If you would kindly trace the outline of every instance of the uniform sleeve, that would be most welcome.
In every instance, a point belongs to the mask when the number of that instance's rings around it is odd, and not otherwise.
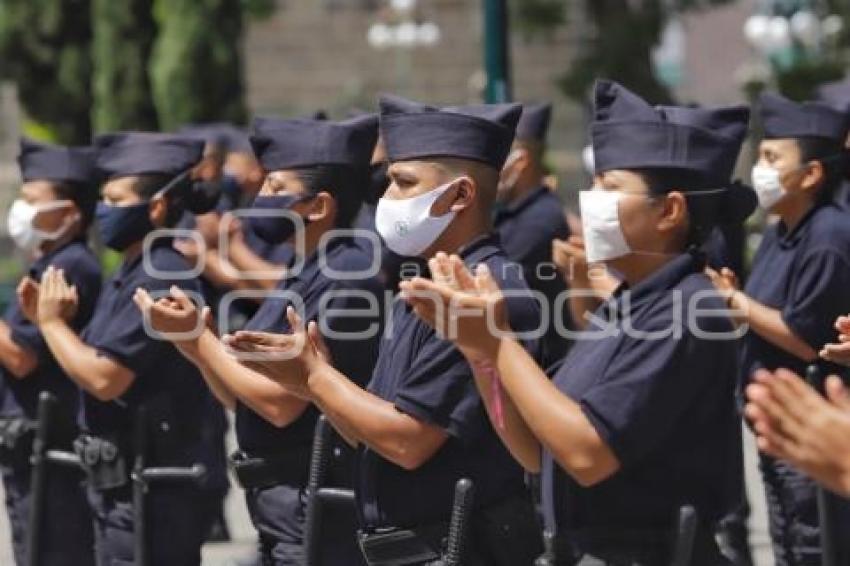
[[[686,331],[681,338],[648,339],[635,336],[626,337],[607,368],[602,379],[578,400],[583,411],[597,431],[624,467],[634,464],[661,444],[691,404],[712,381],[710,363],[700,364],[697,360],[711,360],[714,354],[708,349],[721,341],[698,340]],[[657,312],[647,324],[635,324],[641,331],[656,332],[669,328],[674,324],[668,311],[661,315]]]
[[[850,265],[846,256],[833,249],[821,249],[809,253],[797,268],[798,276],[782,314],[783,319],[795,334],[801,338],[814,349],[818,350],[826,344],[835,340],[834,322],[837,317],[850,311]]]
[[[423,421],[439,427],[451,435],[466,443],[473,441],[481,431],[483,406],[475,384],[471,369],[460,352],[449,343],[430,333],[424,342],[406,375],[401,376],[394,403],[399,410]]]
[[[337,289],[320,316],[325,322],[322,328],[323,337],[331,353],[334,367],[364,388],[371,377],[376,362],[381,332],[381,307],[379,297],[362,289],[350,288]],[[371,299],[365,295],[371,294]]]
[[[101,289],[101,272],[94,258],[85,256],[80,253],[70,253],[64,254],[60,253],[52,264],[64,270],[68,284],[76,286],[79,300],[77,313],[74,318],[72,326],[78,330],[84,327],[90,319]]]
[[[26,318],[21,311],[16,296],[13,302],[8,308],[5,319],[10,329],[10,336],[13,342],[32,353],[39,359],[49,356],[50,352],[43,337],[37,327]]]

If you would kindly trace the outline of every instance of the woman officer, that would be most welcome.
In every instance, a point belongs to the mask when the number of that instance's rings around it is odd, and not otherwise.
[[[443,329],[432,300],[418,298],[434,292],[443,297],[443,307],[466,307],[449,334],[477,370],[475,378],[497,432],[519,462],[530,472],[543,472],[543,502],[547,528],[555,533],[556,564],[668,564],[675,519],[682,504],[695,507],[701,524],[694,541],[693,564],[727,564],[713,537],[713,526],[740,493],[738,420],[734,402],[735,331],[724,311],[726,307],[703,272],[704,258],[694,249],[717,222],[741,220],[756,206],[751,190],[718,186],[713,178],[733,146],[739,146],[749,113],[743,108],[717,109],[706,128],[678,123],[687,109],[653,108],[617,84],[601,80],[595,90],[595,119],[592,128],[597,173],[592,190],[581,194],[582,219],[589,262],[602,261],[625,281],[596,314],[551,381],[518,344],[503,320],[504,296],[486,269],[477,269],[475,278],[455,259],[440,255],[430,261],[436,280],[417,279],[403,286],[417,315]]]

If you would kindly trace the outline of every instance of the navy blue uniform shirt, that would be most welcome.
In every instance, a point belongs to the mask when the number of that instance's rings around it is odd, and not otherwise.
[[[703,272],[703,259],[689,253],[678,256],[630,290],[625,284],[597,310],[588,332],[614,327],[603,337],[586,335],[578,339],[553,380],[558,389],[575,401],[620,462],[620,469],[609,478],[589,488],[582,488],[545,452],[543,460],[543,501],[547,527],[567,530],[597,528],[609,533],[612,528],[671,529],[680,505],[694,504],[702,524],[710,524],[728,510],[731,498],[741,495],[740,424],[734,401],[736,341],[731,336],[726,339],[702,339],[697,333],[730,333],[734,328],[727,317],[700,316],[694,308],[720,312],[727,307]]]
[[[152,419],[157,422],[156,435],[151,441],[155,453],[151,460],[152,465],[181,465],[195,461],[200,447],[198,441],[210,394],[198,370],[170,343],[151,336],[145,330],[142,313],[131,299],[139,286],[151,293],[167,292],[173,284],[188,292],[201,293],[198,279],[179,279],[171,274],[192,269],[182,255],[172,247],[173,239],[158,238],[150,250],[150,264],[162,274],[148,273],[142,254],[122,264],[114,275],[105,282],[93,316],[81,335],[82,340],[103,355],[132,371],[136,377],[128,390],[119,398],[105,403],[84,392],[80,416],[80,427],[89,434],[115,438],[125,443],[131,434],[137,408],[144,403]]]
[[[564,279],[552,262],[552,240],[557,239],[567,239],[570,235],[561,201],[551,190],[542,186],[497,210],[494,223],[505,252],[510,260],[522,265],[526,283],[532,290],[541,292],[550,306],[549,311],[553,318],[550,322],[550,329],[546,336],[546,365],[553,363],[565,355],[569,344],[567,338],[559,336],[553,322],[555,314],[554,307],[557,296],[567,289]],[[563,302],[564,308],[557,314],[567,329],[574,328],[569,313],[568,302]]]
[[[76,385],[64,373],[55,360],[38,328],[27,320],[16,298],[8,305],[4,318],[10,328],[13,341],[36,355],[38,362],[34,370],[23,379],[17,379],[0,366],[0,372],[6,382],[0,413],[4,416],[17,416],[36,417],[39,392],[46,390],[56,396],[61,406],[72,417],[76,412],[79,394]],[[98,261],[83,239],[76,239],[41,257],[34,262],[28,273],[36,282],[40,281],[43,272],[50,264],[63,270],[68,284],[76,286],[79,300],[77,312],[70,325],[77,331],[87,324],[91,317],[101,288],[101,269]]]
[[[850,312],[850,214],[842,211],[834,204],[813,208],[790,233],[781,221],[767,228],[762,242],[755,256],[751,273],[744,292],[751,298],[769,307],[781,310],[783,320],[794,334],[816,351],[838,339],[834,324],[837,317]],[[751,331],[742,340],[740,367],[740,381],[742,388],[750,381],[753,372],[761,367],[773,370],[783,366],[805,376],[807,363]]]
[[[382,326],[383,287],[377,276],[365,277],[378,250],[373,250],[369,242],[358,238],[341,237],[332,239],[324,252],[326,267],[322,267],[319,253],[312,254],[299,272],[283,278],[276,289],[296,295],[304,304],[304,321],[314,320],[340,335],[335,338],[323,333],[335,367],[358,384],[365,385],[375,364]],[[283,428],[276,427],[240,402],[236,410],[236,430],[239,447],[249,453],[266,454],[290,449],[295,446],[310,447],[318,412],[311,404],[295,422]],[[297,306],[290,298],[269,296],[263,302],[256,314],[246,325],[246,329],[284,333],[291,332],[285,313],[289,305]],[[362,275],[347,279],[335,276],[330,270]],[[368,332],[371,336],[353,339],[343,335]],[[371,306],[377,310],[370,315],[365,312]]]
[[[850,212],[850,181],[844,181],[838,189],[837,194],[836,192],[835,200],[842,209],[847,212]]]
[[[407,527],[447,521],[450,516],[455,483],[462,477],[473,479],[476,505],[488,505],[523,491],[523,472],[506,450],[492,428],[475,384],[471,369],[460,352],[449,342],[438,337],[433,329],[418,318],[404,301],[397,300],[380,346],[378,362],[368,388],[373,394],[393,403],[399,411],[443,429],[448,435],[446,442],[425,464],[413,471],[408,471],[390,462],[362,444],[358,450],[355,473],[355,488],[361,520],[366,527],[392,526]],[[497,236],[487,236],[472,242],[461,254],[468,267],[485,262],[502,288],[515,292],[507,300],[510,323],[515,332],[538,329],[541,323],[538,303],[528,296],[517,296],[516,292],[527,291],[527,287],[500,247]],[[526,346],[536,358],[539,354],[539,343],[531,340]]]

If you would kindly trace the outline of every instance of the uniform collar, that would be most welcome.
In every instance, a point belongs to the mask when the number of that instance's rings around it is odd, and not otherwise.
[[[54,258],[63,250],[76,243],[85,243],[85,238],[82,236],[77,236],[47,253],[36,259],[32,264],[28,272],[31,277],[37,280],[40,278],[41,274]]]
[[[782,249],[792,249],[798,244],[807,231],[813,216],[823,207],[816,205],[809,210],[793,229],[789,232],[781,219],[777,225],[777,230],[779,237],[779,244]]]
[[[541,185],[537,188],[530,191],[519,198],[507,203],[496,211],[496,218],[511,216],[518,214],[520,212],[549,191],[547,187]]]
[[[319,249],[317,248],[305,259],[301,268],[293,275],[286,278],[290,283],[297,280],[311,279],[319,267]],[[350,236],[343,237],[334,237],[324,248],[324,254],[326,258],[326,264],[350,244],[353,240]],[[297,258],[294,253],[293,256],[286,266],[291,270],[298,262]]]
[[[692,274],[702,272],[706,264],[705,255],[696,250],[692,250],[681,254],[671,260],[659,269],[633,287],[629,287],[625,282],[619,286],[612,297],[611,301],[616,302],[617,306],[622,309],[627,291],[629,300],[632,307],[647,299],[670,290],[680,283],[683,279]]]
[[[459,250],[458,254],[468,266],[473,266],[481,263],[500,252],[501,247],[499,235],[493,233],[486,233],[477,237]]]
[[[142,261],[145,254],[144,247],[140,253],[130,260],[122,262],[117,271],[112,282],[114,287],[118,287],[122,286],[124,281],[135,271]],[[151,243],[150,250],[152,251],[156,249],[169,247],[173,249],[174,237],[158,237]]]

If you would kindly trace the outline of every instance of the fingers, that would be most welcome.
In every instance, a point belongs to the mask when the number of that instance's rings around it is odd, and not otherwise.
[[[432,279],[435,283],[452,287],[455,283],[451,266],[448,255],[443,252],[439,252],[427,262],[432,275]]]
[[[304,332],[305,329],[303,321],[300,315],[299,315],[294,307],[290,305],[287,309],[286,313],[287,319],[293,332],[298,333]]]
[[[172,285],[169,291],[172,297],[177,303],[181,309],[186,310],[191,310],[195,308],[194,304],[188,295],[181,289],[177,285]]]
[[[330,363],[332,359],[330,350],[325,342],[323,337],[319,331],[318,325],[316,321],[310,321],[307,328],[308,336],[314,348],[318,353],[326,362]]]
[[[819,352],[819,356],[825,360],[846,365],[850,364],[850,341],[845,341],[839,344],[828,344]]]
[[[141,288],[137,288],[133,296],[133,300],[134,302],[142,312],[148,311],[154,304],[152,299],[149,294],[145,289]]]
[[[261,345],[274,345],[280,343],[280,337],[283,335],[257,331],[249,331],[241,330],[232,335],[233,339],[239,342]]]
[[[584,248],[584,240],[582,236],[576,235],[571,235],[566,241],[569,245],[575,247],[580,248],[583,252]]]
[[[475,280],[470,272],[459,256],[453,254],[450,259],[450,264],[454,278],[460,290],[467,291],[475,291],[477,288]],[[479,264],[476,269],[482,266],[487,267],[483,264]]]
[[[480,293],[485,294],[500,293],[501,289],[486,264],[480,264],[476,267],[475,280],[475,284],[476,288]]]
[[[717,271],[710,267],[706,266],[704,269],[704,273],[713,281],[719,279],[720,275]]]
[[[850,315],[846,315],[838,318],[835,324],[835,329],[839,332],[843,334],[850,334]]]
[[[827,378],[825,386],[827,398],[837,407],[844,411],[850,412],[850,395],[841,378],[835,375],[832,375]]]

